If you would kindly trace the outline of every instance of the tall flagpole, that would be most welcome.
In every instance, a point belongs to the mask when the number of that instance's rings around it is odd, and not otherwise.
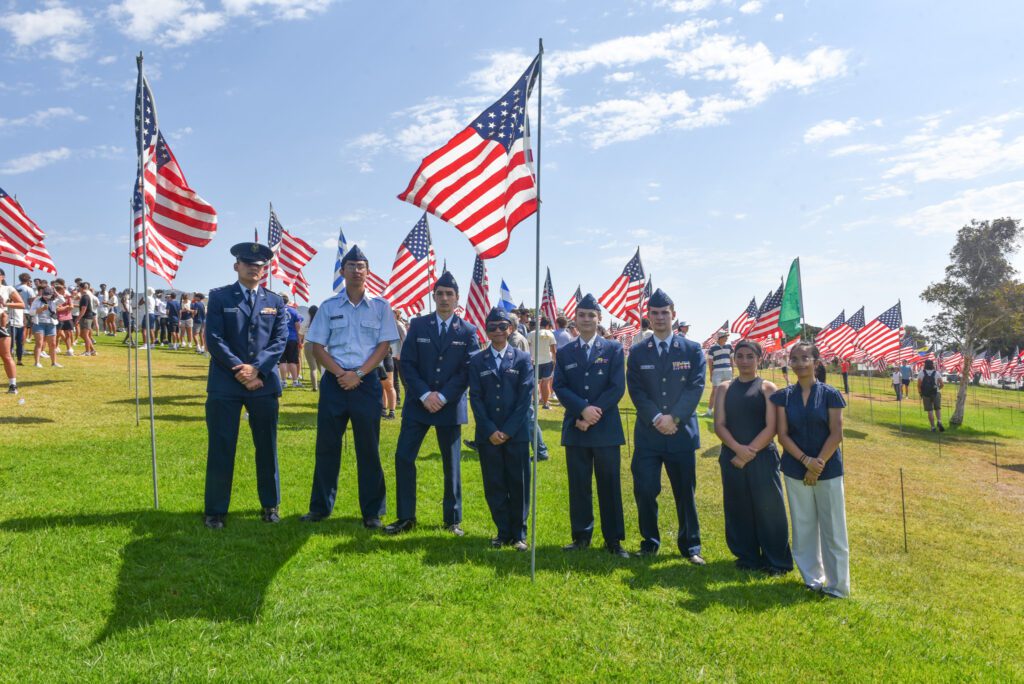
[[[132,249],[134,242],[134,212],[133,201],[129,201],[130,216],[129,225],[129,264],[127,284],[127,290],[131,290],[132,278],[132,263],[134,260],[132,256]],[[127,351],[127,362],[128,384],[129,390],[131,389],[132,377],[132,357],[131,346]],[[126,332],[126,338],[131,339],[131,318],[129,314]]]
[[[806,324],[805,317],[806,317],[803,298],[803,282],[800,262],[800,258],[796,258],[799,287],[801,316],[801,333],[802,341],[805,342],[809,341],[806,334]]]
[[[147,204],[145,196],[143,135],[144,121],[144,99],[143,88],[139,87],[137,107],[138,106],[141,119],[137,127],[137,133],[139,154],[138,171],[140,197],[142,201],[142,213],[143,285],[145,293],[146,325],[149,326],[150,307],[148,291],[148,241]],[[150,413],[149,413],[153,493],[154,509],[159,507],[156,449],[155,422],[152,364],[152,330],[149,330],[149,340],[146,346],[147,376],[149,403]],[[143,85],[143,56],[141,51],[137,57],[140,87]]]
[[[272,291],[272,284],[273,280],[272,275],[272,268],[274,260],[277,256],[275,252],[271,260],[270,268],[267,272],[267,290]],[[268,245],[269,247],[270,235],[269,221],[273,212],[272,203],[268,203],[269,208],[268,219],[268,232],[267,230]]]
[[[139,342],[138,338],[140,327],[137,315],[138,307],[136,300],[138,296],[139,284],[139,266],[137,258],[135,258],[135,283],[130,305],[132,306],[130,322],[134,325],[134,331],[131,331],[132,347],[129,352],[134,355],[134,378],[136,413],[136,427],[140,422],[139,387],[139,363],[138,354]]]
[[[537,67],[538,71],[538,101],[536,160],[535,170],[537,189],[537,207],[535,215],[536,229],[535,264],[535,311],[538,318],[534,334],[534,346],[535,354],[539,353],[541,283],[540,276],[541,204],[541,134],[542,112],[542,75],[543,41],[541,37],[538,42],[539,52]],[[540,437],[539,414],[539,364],[534,363],[533,419],[534,423],[531,493],[531,554],[530,571],[531,581],[535,581],[536,558],[537,498],[537,474],[538,452]]]

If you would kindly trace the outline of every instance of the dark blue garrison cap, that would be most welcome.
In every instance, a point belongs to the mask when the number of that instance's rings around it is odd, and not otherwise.
[[[243,242],[234,245],[229,252],[238,259],[237,260],[256,265],[263,266],[270,262],[273,257],[273,251],[267,246],[254,242]]]
[[[648,306],[658,308],[675,306],[672,300],[664,291],[659,288],[652,295],[648,301]]]
[[[453,288],[457,293],[459,290],[457,282],[453,275],[448,271],[444,271],[440,277],[437,280],[434,286],[435,291],[439,287]]]
[[[588,293],[581,299],[577,305],[577,310],[583,309],[592,310],[600,312],[600,306],[596,298],[592,294]]]
[[[509,314],[502,307],[494,307],[489,312],[486,318],[486,323],[499,322],[510,322]]]
[[[341,263],[343,268],[347,261],[365,261],[368,265],[368,259],[361,250],[358,245],[353,245],[342,259]]]

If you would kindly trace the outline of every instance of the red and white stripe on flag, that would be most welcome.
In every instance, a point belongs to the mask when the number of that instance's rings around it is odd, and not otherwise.
[[[0,235],[0,262],[6,263],[22,267],[28,269],[32,267],[28,260],[26,255],[16,248],[2,235]]]
[[[431,241],[425,214],[417,223],[398,247],[390,278],[384,296],[393,307],[409,315],[416,314],[424,308],[424,298],[430,294],[435,277],[436,257]]]
[[[278,277],[288,285],[293,285],[296,279],[302,275],[302,269],[313,257],[318,251],[300,238],[293,236],[284,229],[277,247],[275,256],[272,262],[271,271],[274,276]]]
[[[379,297],[383,297],[387,287],[387,282],[383,280],[380,276],[368,270],[365,285],[366,293],[372,296]]]
[[[563,309],[564,314],[569,321],[573,320],[575,315],[576,309],[579,301],[582,297],[579,285],[574,293],[574,294],[567,299]]]
[[[475,259],[471,282],[467,297],[464,319],[477,327],[477,332],[481,342],[486,342],[486,318],[489,311],[489,288],[488,279],[484,262],[479,255]]]
[[[215,235],[217,227],[217,214],[213,207],[199,196],[188,184],[178,163],[163,135],[159,132],[155,146],[146,151],[144,159],[145,176],[144,191],[153,224],[167,237],[183,244],[201,247],[207,245]]]
[[[40,242],[33,246],[26,257],[27,260],[33,269],[51,274],[56,276],[58,273],[56,266],[43,242]]]
[[[300,298],[304,301],[308,302],[310,297],[310,291],[308,282],[301,270],[292,281],[291,288],[292,293],[295,297]]]
[[[139,265],[172,284],[175,278],[186,249],[184,245],[161,234],[159,230],[155,229],[151,221],[147,221],[148,227],[145,237],[145,259],[143,255],[144,235],[141,227],[142,219],[140,214],[136,212],[134,224],[135,230],[134,234],[132,255]]]
[[[882,358],[887,354],[898,350],[904,334],[900,303],[897,304],[884,312],[861,329],[854,340],[855,346],[864,350],[872,358]]]
[[[645,276],[640,258],[639,248],[636,253],[625,266],[622,273],[599,299],[600,304],[606,308],[609,313],[617,318],[640,325],[641,321],[640,312],[640,304],[645,282]]]
[[[5,255],[8,247],[11,254],[16,252],[22,256],[26,255],[32,247],[42,241],[45,235],[35,222],[31,220],[16,199],[0,188],[0,238],[4,239],[7,244]]]
[[[548,269],[544,285],[541,304],[541,314],[549,319],[553,324],[557,316],[557,306],[551,280],[550,269]]]

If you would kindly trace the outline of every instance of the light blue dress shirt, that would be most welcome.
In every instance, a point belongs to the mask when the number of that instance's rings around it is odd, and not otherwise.
[[[341,292],[323,302],[309,328],[305,341],[323,345],[334,360],[344,369],[357,369],[369,358],[379,343],[396,341],[399,337],[393,313],[388,302],[382,298],[365,295],[358,305],[353,305],[348,298],[346,290]]]

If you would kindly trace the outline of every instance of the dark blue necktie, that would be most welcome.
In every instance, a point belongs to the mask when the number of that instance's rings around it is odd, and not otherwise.
[[[668,351],[668,346],[667,341],[659,341],[660,355],[662,356],[666,355]]]

